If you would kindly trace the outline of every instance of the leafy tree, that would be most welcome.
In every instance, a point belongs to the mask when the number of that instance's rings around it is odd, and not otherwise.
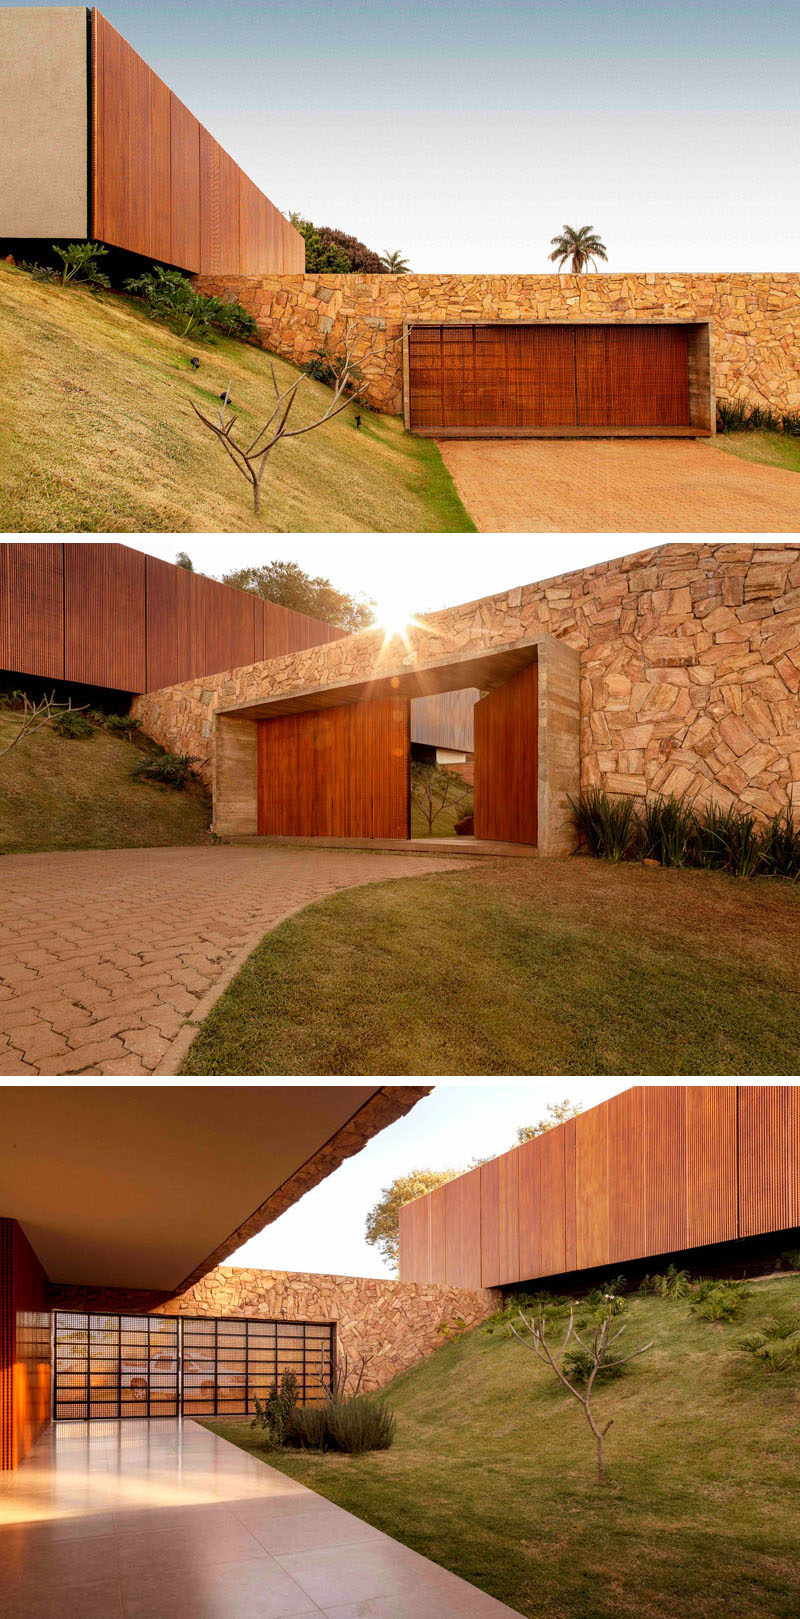
[[[358,239],[338,229],[325,226],[317,226],[296,212],[288,214],[289,223],[304,237],[306,244],[305,266],[307,272],[330,273],[356,273],[386,274],[386,266],[382,258]]]
[[[194,571],[192,560],[185,550],[181,550],[176,554],[175,563],[178,567],[182,568],[187,571]]]
[[[579,1114],[583,1108],[581,1103],[573,1103],[566,1097],[562,1102],[547,1104],[545,1117],[541,1118],[537,1123],[519,1127],[516,1133],[517,1143],[521,1144],[528,1140],[541,1135],[550,1129]]]
[[[557,262],[559,272],[567,260],[571,260],[571,272],[580,275],[590,263],[596,267],[596,259],[607,261],[607,252],[604,245],[592,226],[584,226],[577,229],[565,225],[561,234],[552,239],[551,246],[555,249],[549,256],[551,262]]]
[[[381,256],[381,261],[388,273],[401,275],[410,273],[410,266],[399,250],[391,251],[386,250]]]
[[[374,602],[364,597],[358,598],[336,589],[328,578],[322,576],[312,577],[303,571],[297,563],[273,560],[260,566],[240,568],[222,575],[222,583],[257,594],[262,598],[337,626],[351,633],[370,626],[374,619]]]
[[[419,1169],[397,1178],[387,1187],[382,1190],[381,1196],[367,1216],[365,1227],[365,1238],[368,1244],[377,1247],[383,1258],[396,1269],[399,1255],[399,1211],[401,1206],[431,1191],[459,1175],[461,1171],[457,1169],[436,1170]]]

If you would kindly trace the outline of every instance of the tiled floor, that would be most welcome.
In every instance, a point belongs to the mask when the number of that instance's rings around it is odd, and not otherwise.
[[[514,1611],[191,1421],[60,1424],[49,1429],[16,1473],[0,1475],[0,1619],[296,1619],[321,1614],[333,1619],[513,1619]]]
[[[297,910],[342,889],[449,868],[458,862],[426,855],[261,846],[98,851],[5,856],[0,873],[0,1076],[173,1074],[210,1006],[263,934]]]
[[[795,532],[800,526],[800,477],[794,471],[752,463],[703,441],[637,440],[442,440],[439,447],[460,495],[479,531],[521,533],[562,532],[662,533]]]

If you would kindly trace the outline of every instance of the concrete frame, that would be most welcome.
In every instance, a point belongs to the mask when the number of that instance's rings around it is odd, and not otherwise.
[[[439,438],[549,438],[624,437],[649,438],[706,437],[716,434],[716,409],[713,358],[713,323],[711,319],[692,320],[622,318],[582,316],[563,320],[505,319],[453,320],[449,319],[431,320],[404,319],[402,340],[403,416],[405,428],[419,436]],[[690,425],[684,428],[614,427],[577,427],[472,428],[426,429],[412,428],[409,365],[409,331],[413,328],[422,328],[485,325],[509,327],[526,326],[653,326],[662,325],[687,327],[689,334],[689,401]]]
[[[570,853],[575,842],[569,816],[569,798],[579,793],[579,653],[547,632],[540,633],[499,647],[466,654],[456,652],[418,663],[410,670],[400,655],[395,665],[389,662],[379,676],[330,682],[218,710],[214,720],[215,738],[213,773],[214,832],[221,837],[257,836],[257,719],[369,700],[391,694],[414,697],[473,686],[485,692],[503,684],[512,674],[535,660],[538,664],[538,851],[546,857]]]

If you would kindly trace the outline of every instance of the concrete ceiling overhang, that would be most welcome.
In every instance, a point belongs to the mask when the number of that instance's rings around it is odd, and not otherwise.
[[[302,1086],[5,1087],[0,1100],[0,1214],[17,1218],[52,1282],[176,1291],[200,1278],[276,1217],[388,1124],[405,1114],[432,1087]]]
[[[432,696],[440,693],[470,688],[488,691],[503,684],[519,670],[537,659],[540,646],[555,639],[544,631],[526,638],[492,647],[441,654],[426,660],[400,642],[400,648],[395,648],[395,638],[382,650],[372,675],[322,683],[217,709],[220,717],[254,720],[398,695],[411,698]]]

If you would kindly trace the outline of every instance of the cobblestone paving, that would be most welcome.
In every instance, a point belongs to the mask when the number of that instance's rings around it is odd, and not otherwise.
[[[636,440],[442,440],[439,447],[461,498],[480,532],[760,533],[795,532],[800,528],[800,476],[794,471],[751,463],[700,441]]]
[[[134,1075],[174,1072],[188,1044],[187,1023],[202,1016],[262,935],[290,914],[336,891],[375,882],[464,866],[442,857],[347,851],[219,847],[211,848],[98,851],[6,856],[0,863],[0,1076]]]

